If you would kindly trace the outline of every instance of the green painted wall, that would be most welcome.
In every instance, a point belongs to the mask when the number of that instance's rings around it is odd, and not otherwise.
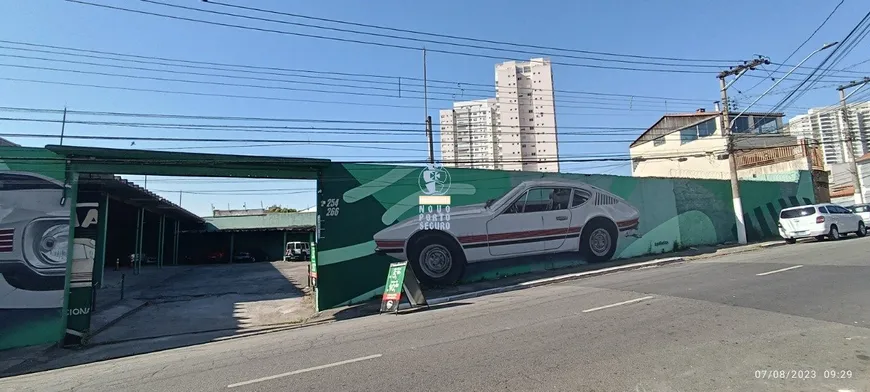
[[[65,164],[62,158],[44,149],[39,148],[3,147],[0,156],[0,234],[0,268],[3,278],[0,282],[0,349],[13,347],[58,342],[63,338],[65,325],[64,306],[68,264],[67,260],[70,205],[76,202],[71,190],[64,192]],[[52,238],[44,240],[41,235],[29,243],[24,243],[23,228],[37,218],[48,218],[47,224],[37,224],[32,227]],[[56,262],[41,275],[33,274],[28,261],[38,264],[47,260]],[[32,251],[28,257],[22,251],[28,248],[43,252],[41,257]],[[66,193],[68,197],[65,206],[59,203]]]
[[[418,197],[424,184],[420,167],[350,164],[334,164],[323,171],[319,184],[318,201],[320,219],[320,235],[318,246],[319,310],[367,300],[381,295],[388,266],[395,258],[375,253],[374,234],[405,219],[416,221],[419,215]],[[613,258],[627,258],[652,253],[669,252],[683,247],[736,241],[736,227],[728,181],[709,180],[640,178],[598,175],[531,173],[447,168],[450,179],[447,194],[451,196],[451,232],[464,221],[459,212],[460,207],[484,202],[501,196],[527,180],[548,180],[591,185],[621,198],[640,213],[635,237],[617,236]],[[776,218],[783,207],[814,202],[809,172],[801,172],[793,182],[773,182],[747,181],[742,183],[742,194],[748,237],[751,241],[776,236]],[[585,257],[575,251],[563,252],[546,252],[503,260],[468,264],[461,278],[462,283],[585,263]]]

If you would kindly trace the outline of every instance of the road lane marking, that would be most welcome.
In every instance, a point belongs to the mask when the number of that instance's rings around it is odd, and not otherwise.
[[[299,374],[348,364],[373,359],[378,358],[382,356],[382,354],[376,354],[367,356],[332,363],[298,370],[261,378],[246,381],[228,385],[227,388],[231,388],[248,385],[265,381],[267,381]]]
[[[609,308],[638,302],[653,298],[653,296],[647,296],[630,300],[612,304],[593,308],[584,310],[583,309],[582,313],[586,313]]]
[[[776,273],[782,272],[799,268],[800,268],[804,265],[798,265],[790,267],[789,267],[771,271],[757,274],[755,275],[759,276],[764,276]]]

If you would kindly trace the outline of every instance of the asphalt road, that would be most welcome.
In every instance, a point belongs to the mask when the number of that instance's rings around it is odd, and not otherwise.
[[[643,269],[474,299],[431,310],[399,315],[384,315],[155,353],[0,380],[0,390],[161,391],[573,391],[870,391],[870,237],[837,242],[805,243],[655,268]]]

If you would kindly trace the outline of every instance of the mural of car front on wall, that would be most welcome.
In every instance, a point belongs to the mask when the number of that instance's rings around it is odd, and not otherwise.
[[[64,194],[64,183],[48,177],[29,172],[0,171],[0,273],[9,284],[19,289],[31,291],[64,290],[69,236],[69,206],[60,205]]]
[[[466,263],[471,263],[557,253],[577,253],[588,262],[600,262],[610,260],[616,251],[619,238],[636,234],[639,221],[639,211],[621,198],[611,193],[581,182],[541,180],[523,182],[500,197],[481,204],[451,207],[449,213],[449,229],[445,230],[446,225],[421,225],[421,218],[415,217],[398,222],[374,234],[376,252],[402,260],[408,260],[421,280],[431,284],[454,284],[460,279]]]

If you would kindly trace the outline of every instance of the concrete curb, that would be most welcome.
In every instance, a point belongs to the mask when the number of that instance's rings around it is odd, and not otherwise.
[[[92,331],[88,335],[88,340],[92,339],[96,335],[112,326],[121,320],[125,318],[138,311],[150,303],[146,301],[141,301],[143,302],[133,307],[129,310],[123,313],[119,316],[108,322],[102,326]]]
[[[233,331],[239,331],[239,335],[232,335],[220,337],[210,340],[213,341],[221,341],[250,336],[254,336],[267,333],[293,329],[309,326],[324,324],[336,321],[331,319],[326,319],[322,320],[314,321],[309,322],[305,320],[294,322],[260,325],[262,326],[253,327],[246,331],[235,328],[222,328],[206,330],[186,332],[171,334],[155,335],[136,338],[122,339],[87,344],[89,347],[104,346],[130,342],[151,340],[185,336],[192,336],[210,333]]]
[[[660,266],[684,261],[684,257],[673,257],[643,262],[611,267],[598,270],[588,271],[523,282],[509,286],[497,287],[488,289],[427,300],[428,305],[435,305],[494,294],[502,293],[536,287],[589,277],[597,276],[617,272],[638,269],[647,267]],[[398,308],[400,310],[410,309],[411,305],[407,303],[401,303]]]

